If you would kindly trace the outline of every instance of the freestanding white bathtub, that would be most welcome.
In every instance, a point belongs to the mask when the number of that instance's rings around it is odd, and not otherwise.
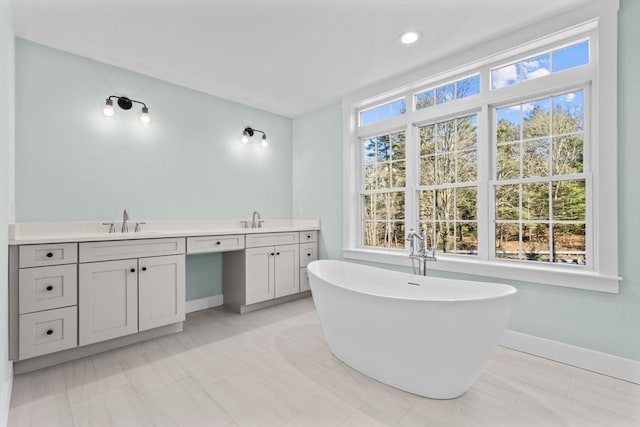
[[[308,270],[313,299],[329,345],[334,355],[348,365],[364,374],[389,385],[422,396],[439,399],[455,398],[467,391],[478,377],[504,331],[517,290],[508,285],[427,277],[397,272],[340,261],[321,260],[308,264]]]

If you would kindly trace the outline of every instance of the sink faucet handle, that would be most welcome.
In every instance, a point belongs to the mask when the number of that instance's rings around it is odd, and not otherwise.
[[[140,232],[141,230],[141,225],[145,225],[147,223],[145,222],[136,222],[134,232]]]
[[[243,229],[247,229],[248,227],[248,222],[249,221],[244,220],[240,221],[241,225],[241,226]]]
[[[264,223],[264,220],[258,220],[258,228],[262,228],[262,224]]]
[[[114,234],[115,232],[115,223],[111,222],[103,222],[102,225],[109,225],[109,228],[108,233],[110,234]]]

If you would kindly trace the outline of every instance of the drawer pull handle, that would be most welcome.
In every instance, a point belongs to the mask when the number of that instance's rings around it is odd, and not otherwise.
[[[53,257],[53,253],[51,252],[49,252],[45,255],[49,258]]]
[[[221,245],[221,243],[222,242],[218,241],[217,240],[216,245]]]
[[[306,236],[308,240],[309,239],[311,238],[311,235],[308,235]]]
[[[147,267],[142,267],[142,271],[147,271]]]
[[[53,286],[52,285],[48,285],[46,288],[47,291],[51,291],[53,290]]]
[[[46,333],[47,335],[51,335],[53,334],[53,330],[51,329],[47,330]]]
[[[131,268],[130,271],[132,273],[136,272],[135,271],[135,268]]]

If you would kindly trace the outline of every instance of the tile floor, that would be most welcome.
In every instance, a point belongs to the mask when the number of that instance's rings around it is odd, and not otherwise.
[[[353,370],[332,356],[326,344],[311,297],[240,316],[219,308],[187,315],[184,332],[15,377],[9,422],[9,427],[36,426],[347,426],[495,427],[542,426],[610,427],[627,426],[640,427],[640,386],[511,350],[498,347],[475,386],[459,399],[441,401],[422,398],[379,383]]]

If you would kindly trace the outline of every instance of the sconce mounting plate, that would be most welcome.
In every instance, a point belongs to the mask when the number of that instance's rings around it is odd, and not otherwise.
[[[129,98],[125,97],[119,97],[117,102],[119,107],[124,110],[128,110],[132,108],[133,103],[132,102]]]

